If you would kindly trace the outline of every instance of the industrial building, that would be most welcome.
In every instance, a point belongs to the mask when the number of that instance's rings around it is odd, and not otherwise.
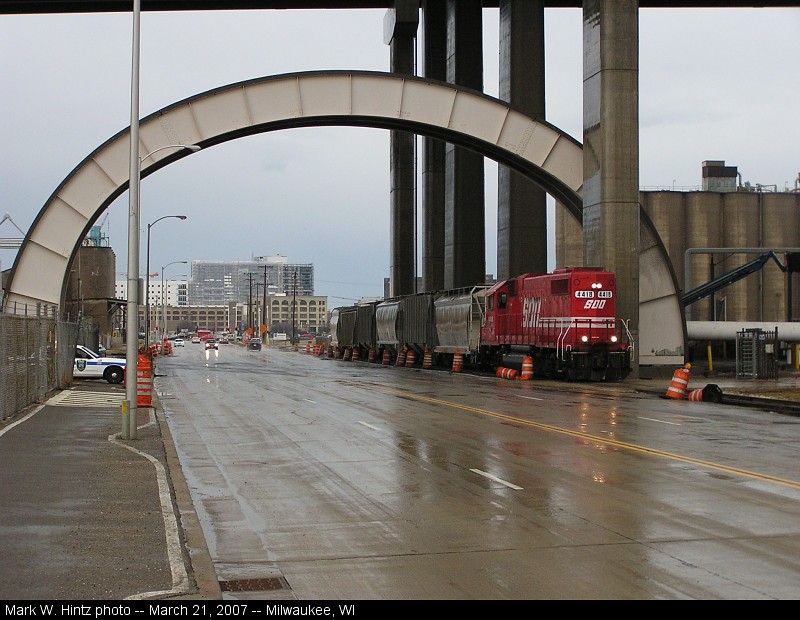
[[[678,290],[684,298],[689,347],[697,349],[688,356],[706,356],[701,350],[712,340],[720,350],[730,346],[743,326],[758,323],[778,328],[778,338],[795,343],[800,340],[792,334],[799,328],[800,304],[798,297],[798,260],[800,249],[800,175],[794,187],[783,188],[744,181],[736,166],[727,165],[723,160],[702,161],[701,184],[695,189],[677,191],[667,188],[640,192],[638,199],[657,230],[673,266]],[[563,210],[557,210],[556,259],[558,267],[583,264],[583,247],[580,226]],[[720,286],[708,286],[709,293],[696,299],[686,295],[716,281]]]

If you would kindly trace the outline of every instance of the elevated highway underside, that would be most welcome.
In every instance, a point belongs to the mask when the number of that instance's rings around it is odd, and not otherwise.
[[[191,11],[214,10],[303,9],[386,9],[393,8],[397,2],[393,0],[297,0],[293,1],[285,0],[142,0],[140,8],[144,11]],[[131,0],[0,0],[0,13],[11,14],[114,12],[131,12]],[[785,2],[763,2],[750,4],[736,3],[724,3],[698,0],[682,2],[670,2],[655,0],[640,0],[638,4],[642,8],[693,8],[756,7],[785,6]],[[584,3],[578,0],[544,0],[544,8],[581,8]],[[500,0],[483,0],[482,4],[484,8],[497,8]]]

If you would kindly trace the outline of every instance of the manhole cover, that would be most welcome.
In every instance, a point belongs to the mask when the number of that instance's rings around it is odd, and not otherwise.
[[[273,577],[271,578],[249,579],[230,580],[218,582],[222,591],[231,592],[269,591],[283,589],[289,589],[289,585],[283,577]]]

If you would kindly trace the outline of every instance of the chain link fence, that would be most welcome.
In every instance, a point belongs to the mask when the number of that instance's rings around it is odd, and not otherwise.
[[[79,332],[79,323],[58,320],[55,316],[37,315],[24,312],[20,314],[0,314],[0,372],[0,420],[6,420],[32,405],[43,401],[57,389],[63,389],[71,385],[75,350]]]

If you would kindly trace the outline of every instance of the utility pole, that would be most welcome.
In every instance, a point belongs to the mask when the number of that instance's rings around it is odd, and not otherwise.
[[[249,287],[248,310],[248,326],[252,331],[253,325],[252,299],[252,278],[253,274],[248,272]]]
[[[295,324],[296,304],[297,282],[297,270],[295,269],[293,273],[293,291],[292,314],[292,334],[291,341],[294,346],[295,343]]]
[[[264,270],[263,285],[264,289],[263,290],[262,320],[262,322],[268,329],[267,320],[268,320],[267,315],[267,265],[262,266]]]

